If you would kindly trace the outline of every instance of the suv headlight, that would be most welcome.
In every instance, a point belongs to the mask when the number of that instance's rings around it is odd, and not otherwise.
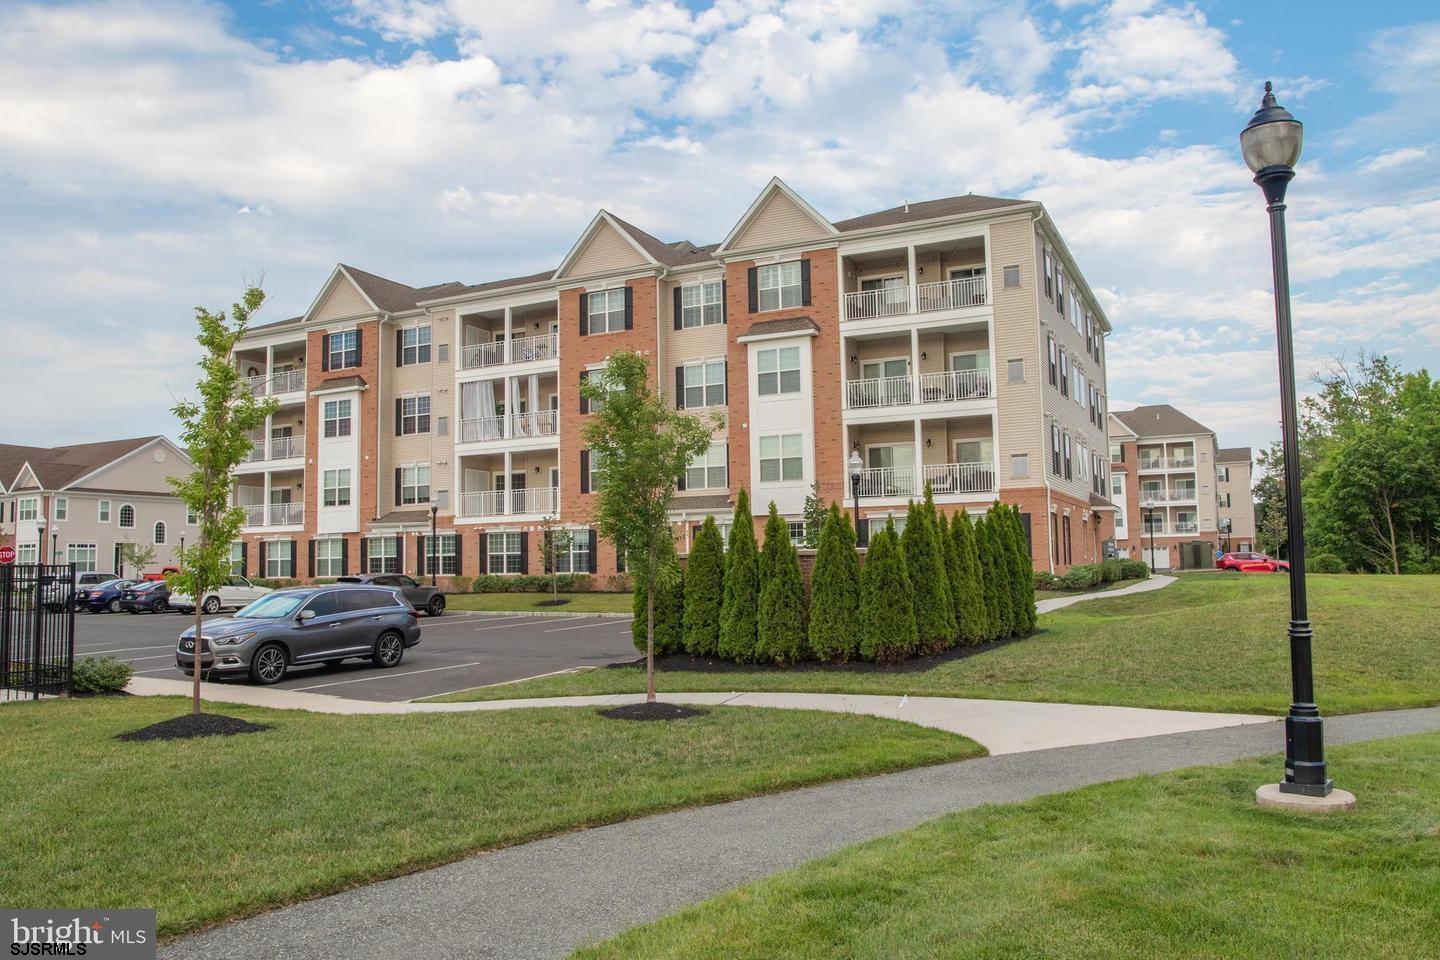
[[[212,642],[217,645],[234,645],[243,643],[255,637],[258,632],[252,631],[239,634],[214,638]]]

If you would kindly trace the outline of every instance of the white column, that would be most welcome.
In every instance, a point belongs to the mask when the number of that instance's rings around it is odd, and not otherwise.
[[[918,310],[918,281],[915,246],[907,246],[908,277],[909,287],[909,312],[913,313]]]
[[[274,350],[273,345],[266,346],[266,360],[265,369],[266,383],[265,394],[271,393],[271,379],[274,374],[274,365],[273,356]],[[267,428],[267,437],[268,435],[268,426]]]
[[[272,460],[272,430],[273,414],[267,414],[264,425],[263,448],[266,461]]]
[[[270,519],[269,509],[271,494],[271,472],[267,469],[263,474],[262,515],[262,525],[269,525]]]
[[[921,401],[920,386],[919,349],[919,337],[917,328],[912,328],[910,332],[911,338],[911,393],[910,402],[915,403]]]
[[[514,358],[513,352],[511,348],[511,343],[513,338],[512,321],[512,307],[506,307],[504,311],[505,339],[505,362],[513,362]]]
[[[503,457],[504,477],[504,491],[503,514],[512,514],[513,495],[512,482],[512,451],[506,450]]]
[[[917,417],[913,421],[914,444],[915,450],[915,473],[913,481],[913,495],[918,497],[924,494],[924,460],[921,419]]]

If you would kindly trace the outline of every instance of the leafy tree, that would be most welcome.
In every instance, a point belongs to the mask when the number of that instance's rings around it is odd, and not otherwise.
[[[805,654],[806,642],[804,586],[796,549],[790,541],[787,522],[779,516],[775,504],[771,501],[760,562],[761,579],[756,647],[758,660],[780,663],[794,663]]]
[[[574,542],[574,535],[569,529],[561,525],[558,517],[552,514],[543,518],[540,525],[543,536],[544,566],[551,576],[552,600],[558,601],[558,590],[559,568],[562,559],[568,556]]]
[[[1256,537],[1255,546],[1260,550],[1275,557],[1288,558],[1288,524],[1283,479],[1283,455],[1280,443],[1276,441],[1269,448],[1258,453],[1256,462],[1259,475],[1253,490],[1256,521]]]
[[[976,531],[967,511],[961,510],[953,516],[950,529],[956,567],[952,572],[958,634],[962,642],[969,644],[981,643],[993,636],[983,586]]]
[[[819,485],[815,482],[806,497],[803,508],[803,517],[805,533],[803,544],[808,549],[817,549],[827,514],[824,504],[819,495]]]
[[[722,658],[744,663],[756,659],[757,618],[760,588],[756,540],[747,491],[742,487],[737,495],[727,555],[718,653]]]
[[[913,606],[920,652],[932,655],[944,651],[953,641],[956,630],[953,605],[948,586],[944,558],[933,522],[933,503],[917,504],[912,501],[909,506],[905,528],[900,538],[913,590]]]
[[[721,611],[723,602],[725,557],[723,543],[713,516],[707,516],[692,543],[686,570],[684,600],[684,646],[687,652],[697,656],[715,656],[719,651]]]
[[[143,573],[144,569],[154,563],[156,555],[156,550],[152,545],[137,543],[127,540],[121,546],[121,560],[122,566],[133,568],[135,576],[138,577]]]
[[[679,567],[673,563],[674,537],[668,514],[677,479],[693,459],[709,448],[713,433],[724,425],[718,416],[701,417],[680,412],[653,390],[648,362],[637,353],[622,351],[610,355],[604,373],[583,383],[580,391],[597,409],[583,430],[593,461],[598,463],[592,521],[601,535],[625,549],[628,572],[646,595],[646,702],[656,700],[654,678],[655,601],[657,592],[671,588]]]
[[[892,522],[887,522],[886,526],[872,536],[861,572],[860,651],[864,658],[881,662],[898,662],[912,655],[918,647],[918,634],[914,616],[913,588],[908,574],[904,552],[899,545]]]
[[[660,585],[655,593],[654,604],[653,648],[656,655],[665,655],[681,651],[684,647],[683,621],[685,598],[685,579],[682,573],[671,541],[668,553],[662,556],[663,565],[667,568],[659,579]],[[649,633],[647,612],[648,592],[637,580],[633,593],[632,638],[638,650],[645,651],[649,648]]]
[[[195,598],[195,635],[198,641],[202,630],[201,599],[207,591],[217,588],[230,573],[230,550],[245,520],[244,508],[229,504],[234,470],[248,455],[253,446],[252,435],[276,407],[273,397],[261,401],[241,386],[234,355],[235,344],[245,335],[251,316],[262,307],[266,296],[259,287],[249,286],[240,302],[232,304],[229,315],[197,307],[195,312],[199,330],[196,340],[202,349],[197,400],[178,402],[171,411],[182,424],[181,437],[194,470],[185,477],[166,477],[176,495],[197,518],[198,535],[179,560],[179,571],[167,577],[171,589]],[[192,713],[201,713],[200,687],[201,673],[197,657],[193,674]]]
[[[846,662],[858,653],[859,636],[857,627],[860,608],[860,568],[854,533],[848,515],[832,504],[825,521],[812,574],[809,637],[810,649],[818,659],[828,662]]]

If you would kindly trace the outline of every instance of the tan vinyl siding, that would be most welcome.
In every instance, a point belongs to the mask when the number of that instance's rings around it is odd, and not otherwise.
[[[364,315],[373,313],[374,309],[366,300],[362,293],[347,279],[342,275],[337,278],[333,287],[317,308],[314,318],[320,321],[333,320]]]
[[[165,479],[171,474],[188,475],[190,467],[184,460],[165,444],[157,445],[137,452],[112,466],[106,468],[86,479],[80,485],[88,488],[154,492],[169,494],[173,491]],[[163,451],[164,459],[158,462],[155,458],[156,451]]]
[[[1035,304],[1037,276],[1033,242],[1034,230],[1030,219],[1019,219],[990,225],[991,287],[994,292],[993,328],[996,399],[999,422],[999,446],[997,457],[1001,487],[1016,485],[1033,486],[1042,475],[1044,450],[1039,446],[1042,433],[1041,388],[1043,372],[1038,365],[1040,355]],[[1010,458],[1018,453],[1029,457],[1030,477],[1011,482]],[[1008,381],[1007,364],[1010,359],[1023,359],[1025,366],[1025,383],[1013,384]],[[1018,288],[1004,288],[1003,271],[1005,266],[1019,266],[1021,283]]]
[[[571,277],[581,277],[648,265],[646,259],[609,223],[603,222],[579,253],[565,274]]]
[[[799,206],[777,189],[768,199],[731,246],[737,249],[745,249],[795,243],[828,237],[829,233]]]
[[[432,493],[442,490],[451,491],[450,506],[455,506],[454,445],[457,422],[454,377],[455,356],[451,348],[445,361],[439,361],[440,345],[450,345],[454,335],[454,315],[449,311],[437,314],[420,324],[428,323],[431,328],[431,363],[396,366],[396,331],[417,324],[410,320],[384,324],[382,329],[379,372],[382,384],[379,414],[378,483],[378,511],[382,514],[395,508],[394,469],[401,464],[430,463]],[[429,433],[395,436],[395,401],[398,396],[429,393],[431,398],[431,429]],[[448,417],[448,434],[442,437],[438,432],[438,417]]]

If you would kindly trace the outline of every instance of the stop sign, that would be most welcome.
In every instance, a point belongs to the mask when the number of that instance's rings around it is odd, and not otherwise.
[[[16,552],[13,546],[6,545],[0,547],[0,565],[9,565],[14,563],[16,559]]]

